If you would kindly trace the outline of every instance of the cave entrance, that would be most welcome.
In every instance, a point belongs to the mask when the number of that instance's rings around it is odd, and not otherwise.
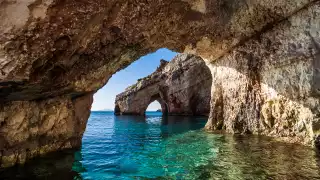
[[[159,102],[157,108],[153,108],[152,111],[161,111],[163,116],[171,115],[196,116],[200,115],[208,116],[210,111],[210,102],[212,78],[211,71],[205,63],[203,59],[194,55],[183,53],[179,54],[168,49],[162,48],[153,53],[143,56],[112,76],[106,85],[97,92],[94,96],[94,101],[92,107],[92,111],[114,111],[114,115],[133,115],[144,116],[148,110],[148,106],[155,101]]]
[[[119,105],[115,105],[114,112],[115,115],[120,115],[120,109]]]
[[[94,95],[94,100],[90,111],[114,111],[115,115],[120,115],[121,111],[120,110],[122,106],[115,105],[115,99],[117,95],[125,91],[125,89],[134,84],[139,80],[151,74],[158,68],[160,64],[160,60],[163,59],[167,61],[171,61],[178,53],[165,48],[161,48],[154,52],[141,57],[137,60],[132,63],[122,70],[114,74],[102,88],[97,91]]]
[[[148,110],[148,107],[150,103],[154,106],[151,102],[158,101],[160,105],[156,108],[154,107],[151,111],[161,110],[164,115],[193,116],[208,116],[210,111],[210,103],[212,79],[212,75],[210,70],[203,59],[197,56],[184,53],[179,54],[175,54],[175,56],[168,60],[163,60],[163,58],[157,58],[160,65],[156,64],[156,70],[148,75],[138,79],[134,79],[134,82],[122,88],[120,92],[115,97],[114,115],[133,115],[144,116]],[[131,70],[130,74],[122,75],[124,77],[113,82],[113,77],[105,87],[110,86],[110,82],[113,86],[108,88],[107,91],[114,91],[118,86],[142,71],[148,67],[144,64],[141,64],[141,66],[137,66]],[[97,98],[98,101],[105,99],[106,98]],[[157,50],[156,54],[158,53],[162,56]],[[138,60],[139,64],[142,60]],[[103,93],[108,95],[111,93]]]

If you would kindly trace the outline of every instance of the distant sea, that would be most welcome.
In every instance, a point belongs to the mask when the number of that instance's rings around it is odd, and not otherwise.
[[[68,152],[37,159],[29,163],[25,166],[0,172],[0,179],[56,179],[60,180],[67,179],[109,180],[154,179],[192,180],[219,179],[234,180],[257,179],[320,179],[320,162],[318,152],[311,148],[293,144],[288,144],[275,141],[273,139],[247,135],[246,136],[236,135],[211,134],[202,130],[207,120],[207,117],[188,117],[176,116],[162,117],[160,112],[147,112],[146,117],[140,116],[114,116],[113,111],[93,111],[89,119],[83,138],[83,142],[81,150]]]

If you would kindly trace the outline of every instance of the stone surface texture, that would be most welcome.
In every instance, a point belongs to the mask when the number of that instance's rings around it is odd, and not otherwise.
[[[26,160],[42,154],[67,148],[78,148],[81,144],[81,138],[86,126],[87,120],[90,114],[91,103],[93,102],[92,95],[87,95],[76,99],[64,98],[58,98],[27,102],[29,101],[16,101],[0,105],[0,122],[1,126],[0,131],[1,167],[6,167],[11,166],[17,163],[24,163]]]
[[[290,142],[297,142],[305,144],[311,144],[315,141],[317,145],[317,139],[320,133],[320,106],[319,101],[320,89],[318,85],[320,81],[320,35],[319,31],[320,19],[320,7],[318,2],[317,4],[304,10],[281,22],[273,29],[251,39],[240,46],[236,47],[232,52],[218,59],[213,63],[209,65],[213,76],[212,95],[211,114],[207,125],[207,129],[224,129],[232,133],[249,133],[260,134],[277,137]]]
[[[169,62],[162,60],[160,65],[156,71],[150,75],[140,80],[135,84],[129,87],[122,93],[117,95],[115,104],[116,106],[116,113],[124,115],[128,114],[135,115],[144,115],[147,108],[150,103],[156,100],[161,104],[163,115],[204,115],[208,116],[210,111],[210,102],[212,78],[210,70],[201,58],[193,55],[183,54],[178,54],[173,60]]]
[[[320,39],[319,14],[319,0],[134,0],[0,0],[0,143],[1,166],[8,166],[18,163],[22,163],[29,152],[36,155],[47,152],[60,150],[69,147],[79,147],[82,135],[90,109],[93,93],[103,86],[114,73],[124,68],[140,57],[163,47],[173,50],[197,55],[204,59],[213,74],[211,108],[210,117],[206,125],[207,129],[225,129],[229,132],[264,134],[279,137],[288,141],[319,145],[319,76],[319,43]],[[66,145],[67,139],[76,139],[74,145]],[[44,147],[49,147],[44,151],[39,151]]]

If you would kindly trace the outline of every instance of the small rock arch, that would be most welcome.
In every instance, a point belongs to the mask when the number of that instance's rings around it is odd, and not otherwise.
[[[150,99],[149,103],[147,105],[144,110],[144,115],[147,109],[150,104],[151,103],[155,101],[158,101],[160,103],[161,107],[162,114],[163,116],[167,116],[169,111],[168,105],[166,101],[161,97],[160,93],[158,93],[156,94],[151,96]]]

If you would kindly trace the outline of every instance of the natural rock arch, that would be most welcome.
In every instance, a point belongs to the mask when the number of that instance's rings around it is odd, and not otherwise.
[[[123,107],[122,102],[116,102],[115,109],[118,109],[115,112],[116,115],[137,115],[144,116],[148,107],[152,102],[157,101],[158,101],[161,106],[162,114],[164,116],[168,115],[168,111],[169,111],[167,103],[163,99],[158,92],[157,94],[151,95],[146,95],[148,100],[141,103],[138,107],[133,109],[127,106],[125,107]],[[124,109],[124,108],[128,108],[129,109]]]
[[[179,54],[169,62],[162,60],[160,65],[155,72],[144,78],[139,79],[137,83],[129,87],[123,92],[116,96],[116,107],[119,107],[120,114],[125,115],[143,115],[149,104],[155,100],[158,100],[162,107],[163,112],[167,112],[168,115],[203,115],[208,116],[210,111],[210,106],[212,78],[209,68],[201,58],[190,54]]]
[[[1,166],[12,166],[37,155],[66,148],[79,147],[90,109],[93,93],[103,86],[113,74],[128,65],[139,57],[162,47],[166,47],[179,52],[186,52],[199,55],[206,61],[213,75],[211,113],[207,126],[208,129],[224,128],[229,132],[249,132],[282,137],[286,140],[311,145],[320,133],[319,110],[318,74],[319,47],[319,1],[265,0],[248,1],[206,0],[168,0],[164,1],[154,0],[143,1],[111,0],[26,1],[20,0],[9,2],[5,0],[0,2],[0,134]]]

